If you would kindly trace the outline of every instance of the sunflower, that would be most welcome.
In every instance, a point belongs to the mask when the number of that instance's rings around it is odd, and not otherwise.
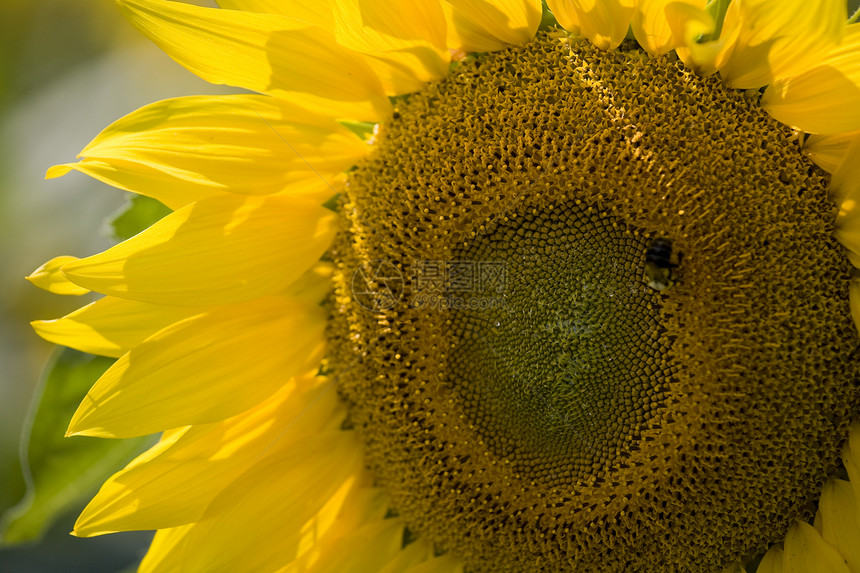
[[[56,294],[100,293],[106,296],[61,319],[33,323],[39,335],[59,344],[118,359],[86,395],[67,434],[119,438],[162,432],[161,441],[107,481],[76,522],[74,534],[85,537],[126,530],[158,530],[140,571],[840,571],[860,572],[860,425],[851,423],[858,410],[858,287],[851,265],[860,263],[860,226],[855,222],[860,180],[860,28],[850,22],[844,2],[767,1],[561,0],[367,0],[321,1],[220,0],[218,10],[162,0],[116,0],[130,21],[178,62],[209,82],[233,85],[255,93],[186,97],[153,103],[113,123],[82,151],[80,162],[52,167],[48,178],[77,170],[119,188],[158,200],[173,211],[137,236],[89,258],[57,257],[29,278]]]

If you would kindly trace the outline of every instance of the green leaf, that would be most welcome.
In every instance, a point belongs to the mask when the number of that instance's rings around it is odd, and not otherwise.
[[[339,211],[339,203],[341,195],[339,192],[327,200],[322,206],[336,213]]]
[[[66,512],[94,494],[98,487],[111,475],[123,467],[135,456],[153,443],[153,438],[147,437],[128,440],[113,440],[85,437],[64,438],[64,433],[76,408],[92,385],[112,363],[112,359],[90,355],[66,348],[58,348],[46,368],[27,416],[21,442],[21,463],[27,488],[24,498],[0,518],[0,545],[13,545],[39,539],[47,528]]]
[[[119,241],[125,240],[141,232],[171,212],[171,210],[158,201],[149,197],[138,195],[133,195],[119,213],[110,221],[111,235]]]
[[[345,120],[340,122],[341,124],[363,140],[368,140],[372,135],[376,124],[372,122],[349,121]]]
[[[544,31],[560,27],[555,17],[549,9],[546,0],[542,0],[542,17],[541,22],[539,26],[539,31]]]

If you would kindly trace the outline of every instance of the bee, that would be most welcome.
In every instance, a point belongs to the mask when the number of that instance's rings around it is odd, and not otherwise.
[[[665,238],[655,238],[650,242],[645,255],[644,277],[648,286],[658,291],[662,291],[668,288],[673,284],[672,275],[672,269],[677,268],[680,263],[680,255],[678,255],[678,263],[672,262],[672,240]]]

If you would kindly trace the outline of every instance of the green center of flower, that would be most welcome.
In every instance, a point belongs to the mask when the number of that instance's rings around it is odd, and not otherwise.
[[[620,451],[628,450],[660,403],[671,365],[667,361],[669,346],[666,336],[661,337],[655,292],[643,284],[643,257],[647,251],[647,242],[598,209],[574,205],[558,205],[500,224],[453,255],[457,262],[447,265],[477,271],[487,268],[499,270],[498,280],[482,281],[480,274],[459,295],[466,304],[450,314],[448,337],[451,341],[449,378],[458,381],[455,390],[464,413],[477,427],[488,447],[496,454],[515,461],[524,476],[550,487],[562,487],[576,480],[588,480]]]
[[[377,136],[373,155],[352,173],[341,206],[345,224],[332,252],[337,268],[330,329],[330,368],[365,446],[368,463],[411,529],[465,558],[469,571],[709,571],[779,540],[794,518],[806,517],[826,478],[834,472],[851,415],[857,411],[858,365],[851,357],[859,342],[846,299],[851,268],[833,234],[834,206],[827,200],[825,176],[804,159],[792,134],[756,106],[757,95],[725,90],[717,78],[699,78],[669,58],[651,58],[636,49],[607,52],[545,35],[524,49],[483,56],[463,63],[450,78],[404,100]]]

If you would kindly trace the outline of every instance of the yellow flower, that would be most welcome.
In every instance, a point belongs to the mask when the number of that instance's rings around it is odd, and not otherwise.
[[[220,10],[160,0],[116,0],[131,22],[181,64],[208,81],[245,88],[254,94],[185,97],[151,104],[113,123],[81,152],[82,161],[50,168],[49,178],[75,169],[119,188],[157,199],[174,211],[139,235],[85,260],[58,256],[29,277],[56,294],[102,293],[106,296],[61,319],[33,323],[40,335],[53,342],[118,359],[85,397],[67,434],[119,438],[163,432],[160,442],[107,481],[79,518],[74,533],[83,537],[139,528],[158,530],[140,571],[706,571],[739,571],[766,551],[758,571],[860,571],[860,424],[847,429],[856,410],[858,289],[840,250],[835,249],[823,175],[800,151],[830,172],[837,233],[854,265],[860,263],[860,224],[855,222],[860,182],[860,27],[848,24],[844,1],[734,0],[723,13],[699,0],[547,0],[559,27],[537,34],[544,15],[538,0],[219,0]],[[476,294],[472,280],[483,281],[480,300],[406,298],[426,285]],[[745,428],[786,433],[786,440],[768,444]],[[817,498],[814,526],[799,520]],[[768,246],[787,237],[788,253]],[[840,450],[846,473],[834,470]],[[787,403],[795,386],[801,403]]]

